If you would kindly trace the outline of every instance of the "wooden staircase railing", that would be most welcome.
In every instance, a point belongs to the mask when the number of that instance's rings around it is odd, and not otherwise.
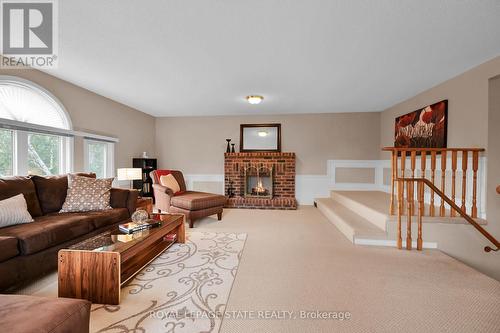
[[[412,213],[411,208],[414,203],[414,183],[417,183],[417,198],[418,206],[417,225],[418,229],[417,244],[417,250],[422,250],[423,241],[422,238],[422,222],[424,206],[424,185],[428,186],[430,190],[441,198],[442,202],[446,202],[451,208],[468,222],[493,244],[495,248],[487,246],[483,249],[487,252],[494,251],[498,251],[500,247],[499,241],[489,233],[451,199],[447,196],[429,180],[425,178],[397,178],[397,199],[398,203],[397,234],[397,247],[402,250],[402,220],[404,205],[404,191],[406,182],[406,198],[408,203],[406,208],[407,216],[406,249],[412,250],[412,227],[411,223],[412,217]],[[500,192],[500,187],[496,189]]]
[[[467,212],[466,202],[470,207],[470,214],[473,218],[477,218],[478,214],[478,180],[479,158],[480,153],[485,150],[482,148],[414,148],[392,147],[384,147],[382,151],[390,151],[392,154],[391,167],[391,191],[390,214],[395,216],[395,190],[397,179],[408,177],[416,177],[425,178],[429,174],[429,180],[434,186],[438,180],[440,184],[440,191],[446,194],[446,184],[451,185],[451,201],[455,203],[457,200],[461,201],[461,210]],[[439,207],[435,207],[435,191],[430,191],[430,204],[428,215],[432,217],[437,215],[444,217],[446,213],[445,200],[441,200]],[[460,171],[461,175],[461,198],[456,198],[457,194],[457,181],[460,182]],[[467,198],[467,190],[468,186],[472,186],[472,198]],[[467,184],[467,174],[472,171],[472,184]],[[414,213],[414,203],[410,201],[410,212]],[[450,209],[450,217],[456,216],[455,210]],[[447,170],[451,175],[451,184],[447,178]],[[447,166],[447,157],[451,156],[451,163]],[[417,155],[420,159],[420,166],[417,165]],[[440,166],[436,164],[440,155]],[[423,206],[423,211],[424,215],[428,214]],[[461,166],[458,165],[459,157],[461,158]],[[473,158],[469,164],[469,156]]]

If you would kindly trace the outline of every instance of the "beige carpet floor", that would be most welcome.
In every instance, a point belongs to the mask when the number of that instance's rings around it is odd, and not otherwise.
[[[138,332],[145,333],[170,332],[174,333],[219,332],[220,325],[243,251],[246,237],[244,233],[231,233],[195,230],[191,229],[188,234],[186,244],[175,244],[150,263],[121,290],[121,300],[119,305],[92,305],[90,320],[90,332],[100,333],[109,332]],[[25,289],[19,293],[50,297],[57,297],[57,275],[53,274],[49,278],[38,282],[36,291],[31,285],[31,290]]]
[[[265,332],[500,332],[500,283],[435,250],[429,250],[421,252],[382,248],[354,246],[314,208],[305,206],[296,211],[278,211],[226,209],[221,223],[214,218],[207,218],[195,224],[198,230],[211,231],[224,231],[247,234],[245,248],[231,293],[226,312],[240,318],[227,317],[223,319],[220,333]],[[318,319],[300,319],[300,311],[349,312],[351,316],[350,320]],[[294,311],[295,318],[277,319],[254,319],[260,315],[267,317],[284,313],[278,311]],[[268,313],[257,311],[277,311]]]

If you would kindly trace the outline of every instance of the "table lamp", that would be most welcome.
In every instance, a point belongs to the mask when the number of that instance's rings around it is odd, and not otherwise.
[[[132,181],[135,180],[142,180],[142,169],[140,168],[118,168],[117,171],[117,177],[119,181],[129,180],[129,188],[132,189]]]

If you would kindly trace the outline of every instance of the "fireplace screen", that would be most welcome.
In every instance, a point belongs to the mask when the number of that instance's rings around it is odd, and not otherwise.
[[[245,169],[245,191],[244,193],[245,197],[272,198],[273,198],[273,168],[263,167],[254,167],[252,166]]]

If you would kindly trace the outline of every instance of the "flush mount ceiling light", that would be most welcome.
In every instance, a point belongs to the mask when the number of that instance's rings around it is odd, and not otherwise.
[[[259,104],[263,101],[264,97],[263,96],[255,95],[250,95],[246,97],[247,101],[251,104]]]
[[[259,137],[266,137],[268,134],[268,132],[266,131],[259,131],[258,134]]]

